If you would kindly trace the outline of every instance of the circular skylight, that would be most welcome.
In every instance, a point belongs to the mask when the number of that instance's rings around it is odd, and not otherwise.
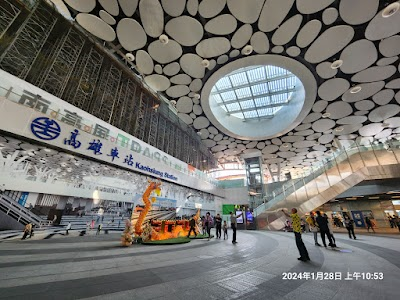
[[[241,68],[230,73],[221,78],[216,82],[211,91],[210,97],[230,116],[238,118],[244,121],[253,121],[273,118],[278,111],[284,106],[288,105],[291,99],[292,94],[296,87],[297,77],[286,69],[270,65],[264,66],[252,66]]]

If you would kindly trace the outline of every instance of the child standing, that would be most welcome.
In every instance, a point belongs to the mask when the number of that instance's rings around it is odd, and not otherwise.
[[[226,219],[223,224],[224,239],[225,241],[225,238],[228,239],[228,229],[226,221]]]

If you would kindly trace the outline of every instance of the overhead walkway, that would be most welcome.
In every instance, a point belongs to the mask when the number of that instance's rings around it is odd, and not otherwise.
[[[392,141],[388,143],[361,145],[354,142],[349,148],[343,149],[334,154],[331,158],[321,161],[320,165],[311,167],[308,174],[304,177],[287,181],[283,183],[281,187],[267,193],[263,200],[263,203],[259,203],[254,212],[257,221],[258,229],[278,230],[283,228],[286,218],[281,211],[282,208],[289,208],[296,207],[301,215],[313,210],[344,192],[350,188],[365,180],[392,178],[396,178],[400,177],[400,145],[399,141]]]

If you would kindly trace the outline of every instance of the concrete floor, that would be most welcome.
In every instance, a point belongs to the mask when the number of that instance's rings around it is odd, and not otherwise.
[[[357,240],[350,240],[346,234],[335,234],[338,250],[333,250],[315,246],[311,233],[302,235],[311,258],[307,263],[297,261],[298,253],[292,233],[275,232],[239,231],[236,245],[231,244],[231,240],[194,240],[188,244],[168,246],[150,246],[134,245],[128,248],[122,248],[119,243],[119,234],[77,237],[75,233],[67,237],[59,236],[45,240],[7,241],[0,243],[0,299],[177,299],[305,299],[309,300],[346,299],[397,299],[399,294],[400,255],[400,240],[398,236],[360,235]],[[284,273],[291,273],[288,277],[292,278],[301,274],[303,278],[287,280],[283,279]],[[355,276],[359,274],[360,278],[347,281],[348,273]],[[383,275],[383,280],[373,279],[375,271],[377,279]],[[341,280],[328,278],[341,275]]]

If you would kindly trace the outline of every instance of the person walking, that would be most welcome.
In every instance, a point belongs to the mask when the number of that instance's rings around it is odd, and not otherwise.
[[[352,235],[355,240],[356,238],[354,231],[354,221],[348,217],[346,215],[344,219],[345,226],[348,232],[350,240],[352,237]]]
[[[373,227],[373,225],[371,219],[367,216],[366,215],[365,220],[367,227],[368,233],[370,229],[370,227],[375,234],[375,231]]]
[[[325,239],[325,234],[328,238],[330,247],[336,247],[336,246],[333,242],[332,237],[329,231],[328,222],[327,218],[326,218],[323,216],[322,216],[320,211],[316,211],[317,217],[316,216],[316,221],[319,227],[322,241],[323,241],[324,247],[327,247]]]
[[[27,237],[27,236],[31,234],[32,229],[32,225],[33,224],[29,223],[25,226],[23,233],[23,238],[22,236],[21,240],[25,240]]]
[[[225,238],[228,239],[228,227],[226,221],[227,220],[224,220],[223,226],[224,238],[225,241]]]
[[[66,228],[66,235],[69,235],[69,230],[70,230],[72,225],[71,224],[70,222],[69,222]]]
[[[210,212],[207,212],[206,215],[205,219],[204,219],[206,232],[208,235],[208,240],[210,240],[211,236],[211,227],[213,227],[213,221],[210,215]]]
[[[315,217],[313,212],[310,212],[310,215],[306,218],[306,222],[308,223],[310,231],[311,232],[313,233],[315,245],[317,246],[321,246],[318,242],[318,226],[315,220]]]
[[[237,243],[236,238],[237,222],[237,218],[241,216],[243,213],[236,215],[232,212],[230,212],[231,227],[233,231],[233,236],[232,243],[235,244]]]
[[[220,239],[221,237],[222,221],[222,217],[221,219],[220,214],[219,215],[218,213],[214,219],[216,227],[216,237]]]
[[[99,224],[97,230],[96,235],[99,235],[101,233],[102,225],[103,224]]]
[[[196,223],[195,218],[194,220],[195,215],[192,215],[191,220],[190,218],[189,223],[190,229],[187,237],[189,238],[191,234],[192,230],[195,236],[196,238],[197,236],[197,234],[195,229]]]
[[[298,214],[297,215],[297,211],[296,207],[291,209],[291,214],[289,215],[286,211],[282,209],[282,211],[286,216],[291,218],[292,220],[292,224],[293,230],[295,237],[296,245],[301,256],[297,259],[304,262],[310,260],[308,252],[302,240],[301,233],[302,231],[300,218]]]
[[[327,220],[328,222],[328,226],[329,232],[332,238],[333,244],[336,245],[336,241],[333,233],[333,228],[332,223],[329,218],[327,214],[326,213],[323,215]],[[337,226],[340,227],[340,225]]]

